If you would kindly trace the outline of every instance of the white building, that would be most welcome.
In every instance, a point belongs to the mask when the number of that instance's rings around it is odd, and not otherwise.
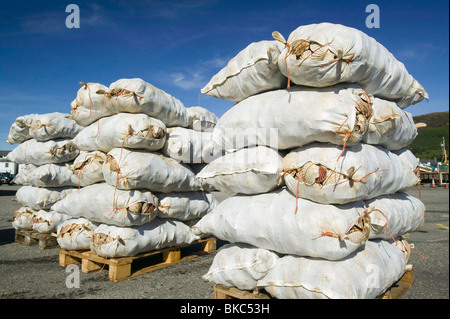
[[[19,169],[19,165],[13,162],[8,161],[5,157],[11,151],[0,151],[0,173],[4,173],[5,172],[13,174],[17,174]]]

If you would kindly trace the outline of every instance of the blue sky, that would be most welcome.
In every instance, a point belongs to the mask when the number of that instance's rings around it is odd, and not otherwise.
[[[236,54],[252,42],[272,39],[271,32],[277,30],[287,38],[292,31],[301,25],[324,22],[338,23],[358,29],[373,37],[387,48],[428,91],[430,99],[411,106],[405,110],[415,115],[449,110],[449,1],[376,1],[345,0],[341,1],[259,1],[182,0],[162,1],[94,1],[71,0],[65,1],[17,1],[3,0],[0,15],[0,126],[0,149],[10,150],[17,146],[4,143],[12,123],[19,116],[32,113],[70,112],[70,103],[76,96],[80,82],[96,82],[108,85],[117,79],[139,77],[181,100],[186,107],[199,105],[209,109],[220,116],[235,103],[202,95],[199,101],[199,90]],[[67,4],[78,4],[80,11],[80,29],[68,29],[65,24]],[[376,3],[380,10],[380,28],[367,28],[365,22],[367,16],[366,5]]]

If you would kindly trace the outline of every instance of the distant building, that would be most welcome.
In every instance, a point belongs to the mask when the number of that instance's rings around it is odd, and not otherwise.
[[[4,173],[5,172],[13,174],[17,174],[19,169],[19,165],[18,164],[7,160],[6,157],[6,155],[11,151],[1,151],[0,149],[0,173]]]

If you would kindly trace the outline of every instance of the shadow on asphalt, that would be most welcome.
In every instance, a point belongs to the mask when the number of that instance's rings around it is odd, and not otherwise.
[[[7,244],[14,243],[15,241],[15,229],[13,228],[9,228],[11,229],[1,229],[0,232],[0,246]]]

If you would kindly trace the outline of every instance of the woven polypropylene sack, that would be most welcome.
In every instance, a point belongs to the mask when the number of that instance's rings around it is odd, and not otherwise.
[[[107,91],[108,87],[99,83],[87,83],[79,82],[82,86],[77,92],[77,96],[71,103],[71,113],[70,118],[74,120],[78,125],[87,126],[102,117],[113,115],[106,107],[105,102],[105,95],[102,93]]]
[[[257,286],[264,289],[272,296],[279,299],[374,299],[395,283],[404,274],[409,255],[409,248],[407,243],[403,241],[401,247],[386,241],[369,241],[356,252],[341,260],[333,261],[288,255],[278,259],[273,267],[264,278],[257,282]]]
[[[158,218],[172,218],[184,221],[197,219],[202,217],[214,209],[218,203],[214,196],[209,192],[197,191],[199,192],[181,192],[161,193],[157,194],[159,200],[158,209]]]
[[[23,142],[29,139],[29,128],[33,119],[39,114],[30,114],[17,117],[15,121],[11,125],[9,133],[7,137],[6,143],[11,144],[18,144]]]
[[[259,42],[253,42],[237,54],[233,59],[228,62],[227,66],[220,70],[217,74],[213,76],[209,82],[201,91],[201,93],[214,97],[238,102],[252,95],[266,91],[286,87],[287,79],[280,71],[277,63],[278,57],[283,46],[276,41],[261,41]]]
[[[21,205],[32,208],[32,209],[37,211],[42,209],[49,210],[52,206],[54,204],[59,201],[72,192],[76,191],[76,188],[69,187],[55,188],[36,187],[28,185],[20,187],[17,191],[16,196],[17,200]]]
[[[278,64],[281,71],[285,76],[289,76],[291,81],[299,85],[323,87],[343,82],[357,83],[369,94],[398,103],[399,107],[403,108],[421,101],[425,98],[428,99],[428,95],[422,86],[409,74],[404,65],[393,56],[386,48],[371,37],[356,29],[337,24],[324,23],[301,26],[291,32],[287,41],[288,44],[279,55]]]
[[[67,250],[90,250],[90,245],[91,239],[93,235],[93,232],[98,225],[97,223],[94,223],[85,218],[72,218],[60,223],[57,227],[57,242],[60,247]]]
[[[79,125],[72,119],[68,118],[69,114],[57,112],[52,113],[42,114],[35,116],[31,122],[29,129],[29,136],[39,141],[47,141],[51,139],[64,138],[73,138],[84,128]]]

